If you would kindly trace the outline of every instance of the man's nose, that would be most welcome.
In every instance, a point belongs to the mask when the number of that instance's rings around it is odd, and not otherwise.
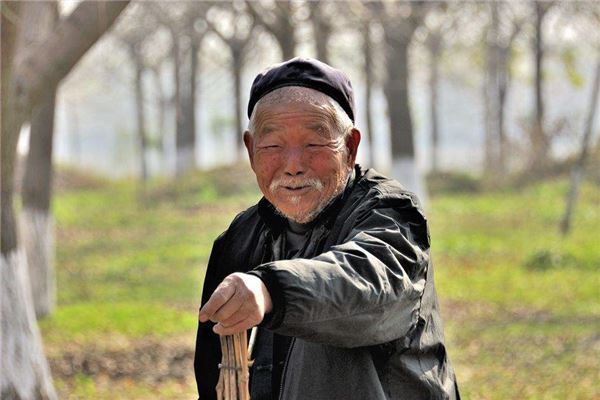
[[[305,168],[303,158],[303,153],[302,149],[295,148],[297,149],[290,149],[284,154],[285,160],[285,169],[284,171],[286,175],[294,176],[303,174],[305,172]]]

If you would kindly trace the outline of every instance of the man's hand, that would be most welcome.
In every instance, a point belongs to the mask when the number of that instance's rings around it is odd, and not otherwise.
[[[199,321],[204,322],[211,320],[217,324],[212,328],[214,332],[220,335],[229,335],[246,330],[262,322],[265,314],[271,311],[272,305],[270,294],[261,279],[252,275],[241,273],[235,273],[226,277],[216,289],[207,302],[199,311]]]

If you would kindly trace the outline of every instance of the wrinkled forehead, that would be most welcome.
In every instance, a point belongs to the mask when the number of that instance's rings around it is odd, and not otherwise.
[[[335,100],[321,92],[313,89],[297,86],[287,86],[274,90],[267,94],[258,101],[252,116],[254,120],[270,108],[275,106],[280,107],[287,105],[298,105],[305,106],[310,109],[321,110],[325,112],[329,111],[336,106]]]

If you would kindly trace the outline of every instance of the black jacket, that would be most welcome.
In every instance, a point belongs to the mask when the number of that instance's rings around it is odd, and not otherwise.
[[[229,228],[215,242],[207,270],[201,304],[206,302],[218,284],[230,273],[251,271],[265,282],[273,301],[273,310],[260,325],[276,333],[294,337],[283,374],[280,399],[459,399],[453,370],[447,356],[429,252],[430,241],[426,220],[414,195],[402,188],[400,184],[371,170],[364,171],[357,165],[355,176],[343,196],[320,214],[311,232],[309,243],[300,259],[273,261],[272,243],[282,234],[286,221],[277,215],[265,199],[237,216]],[[196,345],[195,372],[201,400],[214,399],[221,353],[218,337],[212,331],[212,322],[199,323]]]

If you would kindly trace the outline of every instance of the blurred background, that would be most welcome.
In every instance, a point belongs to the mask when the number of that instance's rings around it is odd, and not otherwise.
[[[2,1],[2,209],[1,288],[2,346],[0,370],[2,398],[184,399],[196,397],[192,366],[197,313],[206,264],[213,241],[235,215],[261,198],[240,139],[247,123],[246,106],[253,77],[268,66],[296,56],[315,57],[345,71],[353,83],[358,111],[357,126],[363,134],[358,161],[397,179],[423,199],[430,223],[433,256],[449,351],[464,399],[600,399],[600,137],[598,93],[600,82],[600,4],[596,1],[532,1],[490,2],[436,1],[109,1],[34,1]]]

